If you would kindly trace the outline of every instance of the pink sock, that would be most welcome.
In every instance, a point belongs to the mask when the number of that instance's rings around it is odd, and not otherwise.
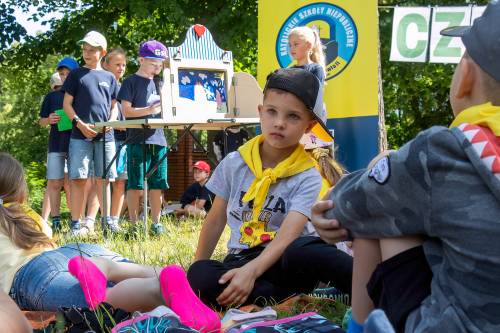
[[[175,265],[171,265],[162,269],[160,276],[160,285],[163,296],[166,303],[180,318],[181,323],[204,333],[213,332],[220,332],[221,323],[218,314],[205,305],[194,293],[190,286],[184,271],[180,266]]]
[[[68,263],[68,271],[76,278],[77,278],[84,293],[85,298],[88,305],[92,310],[105,300],[107,284],[107,279],[98,267],[91,261],[81,256],[77,256],[70,259]]]

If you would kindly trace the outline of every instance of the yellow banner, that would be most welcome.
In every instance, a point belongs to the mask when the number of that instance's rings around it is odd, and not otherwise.
[[[263,88],[266,76],[276,68],[293,66],[292,59],[288,51],[288,33],[293,27],[306,25],[317,28],[325,48],[326,66],[326,82],[324,99],[329,119],[378,115],[378,23],[377,2],[373,0],[339,0],[319,2],[299,0],[259,0],[258,17],[258,81]]]

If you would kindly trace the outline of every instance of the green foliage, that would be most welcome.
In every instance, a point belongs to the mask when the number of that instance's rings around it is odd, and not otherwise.
[[[2,140],[0,140],[0,151],[7,151],[13,155],[22,162],[25,167],[29,165],[32,161],[40,162],[45,161],[47,149],[48,128],[42,128],[38,123],[40,106],[44,96],[49,91],[49,78],[52,73],[51,68],[55,68],[56,58],[50,55],[44,62],[44,64],[33,69],[29,69],[18,66],[7,67],[0,64],[0,133],[2,133]]]
[[[33,191],[35,207],[39,206],[39,196],[37,184],[44,178],[43,163],[46,158],[48,129],[38,126],[38,116],[41,102],[49,90],[49,79],[58,60],[65,55],[71,55],[81,60],[81,51],[77,43],[88,30],[98,30],[107,37],[109,48],[119,46],[125,49],[129,54],[128,74],[135,72],[137,68],[136,56],[139,43],[149,39],[157,39],[168,45],[178,45],[184,40],[187,29],[194,23],[200,23],[206,25],[221,48],[234,51],[235,70],[250,72],[256,76],[257,42],[257,2],[253,0],[169,1],[99,0],[40,0],[36,1],[20,0],[7,0],[0,4],[2,31],[0,35],[0,130],[2,137],[0,144],[0,151],[7,151],[21,161],[25,167],[36,168],[30,164],[34,160],[40,172],[31,172],[28,177],[41,177],[33,179],[34,185],[29,187]],[[19,8],[26,12],[30,6],[39,6],[31,19],[38,21],[44,14],[56,11],[63,12],[64,18],[57,20],[53,19],[47,22],[52,29],[46,33],[31,38],[12,16],[14,8]],[[14,43],[8,50],[2,47],[22,39],[23,43]]]
[[[380,43],[386,128],[389,148],[395,149],[413,138],[417,133],[434,125],[449,126],[453,117],[449,101],[448,91],[454,69],[453,65],[423,63],[406,63],[389,61],[390,55],[392,26],[393,10],[388,8],[380,8],[379,15]],[[471,1],[443,0],[425,0],[403,1],[379,0],[379,5],[429,6],[462,6],[469,5]],[[483,0],[473,1],[479,5],[484,5],[489,1]]]
[[[30,194],[29,198],[30,202],[30,206],[36,211],[40,212],[42,207],[44,196],[46,184],[45,177],[45,165],[42,163],[33,161],[24,167],[25,171],[25,175]]]

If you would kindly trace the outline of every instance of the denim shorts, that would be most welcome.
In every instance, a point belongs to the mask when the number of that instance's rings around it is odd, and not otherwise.
[[[45,252],[35,257],[26,264],[16,273],[10,293],[11,298],[15,301],[22,310],[37,311],[56,311],[60,307],[68,307],[72,306],[83,307],[87,306],[83,292],[77,280],[68,271],[67,267],[69,259],[75,256],[81,255],[85,257],[103,257],[120,262],[127,262],[129,261],[118,254],[93,244],[74,243],[63,246],[55,250]]]
[[[67,152],[49,152],[47,156],[47,167],[46,178],[49,180],[60,180],[64,179],[64,174],[68,172],[67,165]]]
[[[97,177],[102,177],[104,171],[103,158],[103,141],[91,141],[71,138],[69,145],[69,179],[86,179],[90,177],[91,164],[93,161],[94,171],[94,175]],[[106,158],[105,156],[106,166],[108,166],[115,154],[116,148],[114,142],[106,142],[105,148]],[[116,177],[116,167],[114,164],[109,170],[107,178],[114,180]]]

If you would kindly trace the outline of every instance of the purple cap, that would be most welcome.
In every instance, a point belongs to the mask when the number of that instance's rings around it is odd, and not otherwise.
[[[161,42],[154,40],[150,40],[146,42],[145,42],[140,46],[139,51],[139,56],[141,57],[155,59],[163,60],[167,59],[168,55],[168,51],[165,45],[164,46]]]

